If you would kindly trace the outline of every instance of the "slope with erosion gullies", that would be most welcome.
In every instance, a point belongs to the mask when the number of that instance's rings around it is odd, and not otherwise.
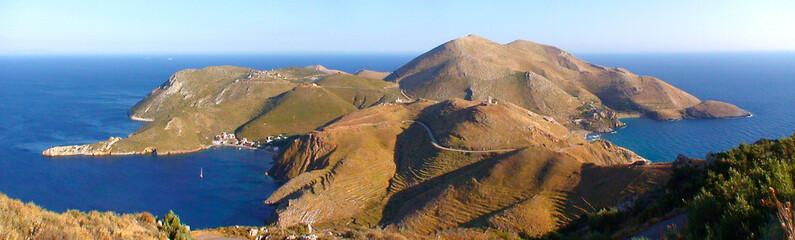
[[[282,226],[291,226],[310,223],[314,226],[339,226],[348,224],[392,227],[420,233],[430,233],[438,230],[465,227],[508,227],[535,234],[546,232],[574,216],[584,213],[585,204],[568,198],[587,194],[574,191],[580,182],[600,180],[612,188],[650,188],[656,179],[646,178],[635,181],[614,180],[583,174],[585,169],[618,166],[629,169],[629,164],[643,159],[630,151],[603,141],[589,142],[549,118],[508,103],[493,104],[453,99],[442,102],[423,101],[407,104],[377,106],[352,112],[331,123],[322,129],[296,139],[277,157],[274,166],[269,172],[272,176],[288,181],[268,198],[267,203],[279,205],[271,220]],[[529,209],[543,209],[547,217],[534,218],[531,225],[512,224],[504,219]],[[614,204],[635,191],[616,191],[610,195],[605,195],[595,208]],[[636,165],[637,172],[663,172],[649,175],[664,177],[664,170]]]
[[[702,103],[699,99],[654,77],[639,76],[621,68],[608,68],[585,62],[556,47],[520,40],[505,44],[499,44],[475,35],[470,35],[443,44],[416,58],[388,76],[386,80],[398,82],[402,89],[415,96],[433,99],[444,99],[455,97],[476,100],[484,100],[490,97],[506,100],[545,115],[553,116],[563,122],[581,119],[575,123],[597,124],[587,128],[622,126],[610,109],[632,113],[649,113],[653,118],[656,112],[674,110],[669,114],[677,114],[681,118],[726,117],[740,117],[750,115],[732,104],[724,104],[720,108],[707,105],[690,110],[701,112],[719,111],[719,114],[679,114],[682,110]],[[599,116],[584,116],[581,106],[591,105],[605,112]]]
[[[254,140],[260,140],[270,136],[282,133],[289,135],[303,134],[323,125],[345,114],[361,108],[365,108],[375,105],[395,102],[399,95],[399,91],[395,84],[381,80],[365,78],[343,73],[329,76],[319,80],[310,85],[302,85],[275,97],[262,111],[260,115],[240,127],[236,133],[241,137],[245,137]]]
[[[42,154],[50,156],[73,155],[119,155],[148,153],[167,154],[194,151],[210,146],[213,136],[222,132],[233,132],[241,126],[261,116],[265,109],[283,108],[288,110],[303,109],[304,106],[274,106],[273,102],[279,102],[279,97],[298,92],[317,96],[304,104],[316,106],[331,102],[339,102],[342,108],[323,119],[312,114],[306,114],[294,121],[271,124],[274,133],[304,133],[359,107],[393,100],[398,93],[397,88],[361,89],[323,89],[312,92],[305,88],[315,81],[330,76],[324,72],[310,69],[293,67],[268,71],[228,66],[184,70],[176,73],[165,83],[151,92],[147,97],[135,105],[129,112],[131,119],[149,121],[149,123],[126,138],[113,138],[96,144],[56,147],[46,150]],[[353,77],[357,79],[347,81],[335,80],[336,83],[354,83],[358,80],[364,81],[363,85],[382,86],[372,82],[377,80]],[[342,74],[337,79],[352,75]],[[294,130],[296,123],[301,131]],[[395,85],[385,81],[385,85]],[[322,110],[317,113],[322,117]]]

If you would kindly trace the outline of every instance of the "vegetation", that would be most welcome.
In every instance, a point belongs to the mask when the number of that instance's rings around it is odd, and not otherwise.
[[[779,202],[767,189],[774,188],[777,196],[783,199],[795,199],[795,135],[778,140],[761,140],[751,145],[742,144],[732,150],[707,156],[710,161],[702,165],[686,166],[676,169],[665,187],[637,200],[632,208],[626,211],[601,211],[584,216],[555,232],[544,236],[548,239],[598,237],[626,238],[657,220],[683,212],[687,214],[687,225],[679,232],[669,237],[692,239],[780,239],[785,236],[780,225],[788,223],[780,221],[777,209],[770,207],[770,202]]]
[[[169,211],[160,222],[159,230],[165,232],[169,240],[192,240],[193,238],[188,227],[183,225],[180,221],[179,217],[171,211]]]
[[[102,212],[92,211],[87,213],[74,210],[69,210],[63,213],[55,213],[41,208],[31,203],[26,204],[18,200],[11,199],[0,193],[0,239],[37,239],[41,240],[80,239],[166,239],[165,234],[157,230],[157,225],[155,217],[148,213],[130,214],[121,215],[110,212]]]
[[[792,205],[791,202],[782,203],[777,196],[774,188],[770,188],[770,192],[774,200],[774,202],[763,200],[763,203],[770,206],[775,208],[777,212],[777,217],[781,225],[784,235],[787,240],[795,240],[795,213],[792,209]]]

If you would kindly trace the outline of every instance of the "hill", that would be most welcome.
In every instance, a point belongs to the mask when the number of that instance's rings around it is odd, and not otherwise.
[[[129,110],[130,119],[149,122],[144,126],[125,138],[113,137],[106,141],[93,144],[55,147],[46,150],[41,154],[49,156],[78,155],[120,155],[149,153],[171,154],[195,151],[210,147],[214,136],[223,132],[239,132],[245,137],[258,140],[277,134],[302,134],[314,129],[346,113],[372,105],[393,102],[399,97],[399,91],[394,83],[342,73],[329,74],[319,70],[293,67],[268,71],[228,66],[220,66],[201,69],[186,69],[172,75],[168,81],[153,91]]]
[[[383,79],[387,77],[390,73],[388,72],[380,72],[364,69],[363,69],[356,72],[355,75],[368,78],[377,79]]]
[[[471,100],[485,100],[490,97],[503,99],[538,113],[554,117],[562,122],[570,122],[592,130],[622,126],[613,111],[644,114],[662,120],[714,117],[739,117],[750,116],[748,112],[726,103],[714,104],[706,103],[691,95],[654,77],[637,75],[621,68],[609,68],[585,62],[556,47],[520,40],[505,44],[499,44],[475,35],[469,35],[443,44],[419,56],[389,75],[384,79],[399,83],[401,88],[411,95],[432,99],[461,98]]]
[[[376,106],[350,113],[324,127],[294,140],[277,158],[269,175],[288,181],[268,198],[267,203],[279,205],[271,220],[280,226],[287,227],[311,223],[314,227],[360,225],[368,227],[383,226],[409,232],[425,234],[448,229],[471,228],[496,228],[535,235],[554,229],[560,223],[586,212],[593,207],[602,207],[618,203],[621,199],[647,190],[662,182],[668,175],[668,167],[655,165],[629,165],[643,159],[632,152],[605,141],[590,142],[551,119],[509,103],[476,102],[454,99],[441,102],[423,101],[407,104]]]
[[[360,77],[348,74],[335,74],[309,84],[300,86],[274,97],[267,106],[263,109],[261,114],[240,127],[236,132],[240,137],[255,140],[262,140],[269,136],[280,134],[294,135],[307,133],[345,114],[361,108],[366,108],[374,105],[395,102],[399,94],[395,85],[384,81]]]

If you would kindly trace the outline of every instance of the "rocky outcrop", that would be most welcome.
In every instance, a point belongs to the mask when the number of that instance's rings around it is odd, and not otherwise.
[[[59,146],[50,148],[40,153],[45,156],[74,156],[79,155],[90,156],[113,155],[126,155],[149,154],[155,154],[164,155],[184,153],[199,151],[206,148],[181,151],[157,152],[157,149],[153,147],[148,147],[144,148],[140,151],[119,151],[113,146],[123,139],[119,137],[111,137],[109,140],[92,144],[64,146]]]
[[[694,106],[682,109],[676,109],[653,111],[648,113],[647,115],[654,119],[666,121],[677,120],[685,118],[692,119],[703,119],[726,118],[748,117],[752,116],[752,114],[734,105],[728,103],[716,101],[704,101]]]
[[[682,114],[687,118],[699,119],[714,118],[724,118],[747,117],[751,116],[751,113],[740,108],[734,105],[728,103],[716,101],[705,101],[692,107],[686,108]]]
[[[312,65],[310,66],[306,66],[305,68],[309,69],[323,72],[327,74],[332,74],[345,73],[345,72],[338,70],[333,69],[329,69],[321,65]]]
[[[317,134],[311,133],[295,140],[288,148],[281,151],[279,155],[274,158],[276,160],[272,168],[268,170],[269,176],[279,179],[290,179],[296,177],[301,173],[325,167],[328,165],[327,156],[336,147]]]
[[[84,155],[110,155],[113,145],[122,139],[119,137],[112,137],[105,141],[92,144],[81,145],[65,146],[59,146],[50,148],[40,153],[45,156],[61,156]]]

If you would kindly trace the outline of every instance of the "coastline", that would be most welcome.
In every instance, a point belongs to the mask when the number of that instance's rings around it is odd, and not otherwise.
[[[643,117],[643,114],[639,113],[622,112],[620,113],[616,113],[617,118],[622,119],[640,118]]]
[[[132,115],[128,117],[130,118],[129,119],[136,121],[145,122],[153,122],[154,120],[155,119],[147,118],[138,117],[133,115]]]
[[[101,151],[93,152],[62,153],[49,153],[56,148],[77,147],[75,146],[63,146],[50,148],[42,152],[41,155],[48,157],[82,156],[119,156],[142,155],[150,154],[163,156],[168,155],[172,155],[192,153],[216,147],[228,147],[258,151],[264,151],[275,155],[277,151],[267,148],[260,148],[228,144],[221,144],[219,145],[209,145],[187,150],[158,151],[153,148],[148,148],[142,151],[126,152]]]
[[[156,155],[171,155],[189,153],[197,152],[203,150],[207,149],[211,146],[203,146],[198,148],[186,150],[177,150],[160,152],[153,148],[147,148],[142,151],[124,152],[102,151],[77,152],[75,153],[50,153],[56,149],[61,148],[76,147],[74,146],[63,146],[59,147],[55,147],[45,150],[40,154],[47,157],[78,156],[118,156],[141,155],[149,154]]]

